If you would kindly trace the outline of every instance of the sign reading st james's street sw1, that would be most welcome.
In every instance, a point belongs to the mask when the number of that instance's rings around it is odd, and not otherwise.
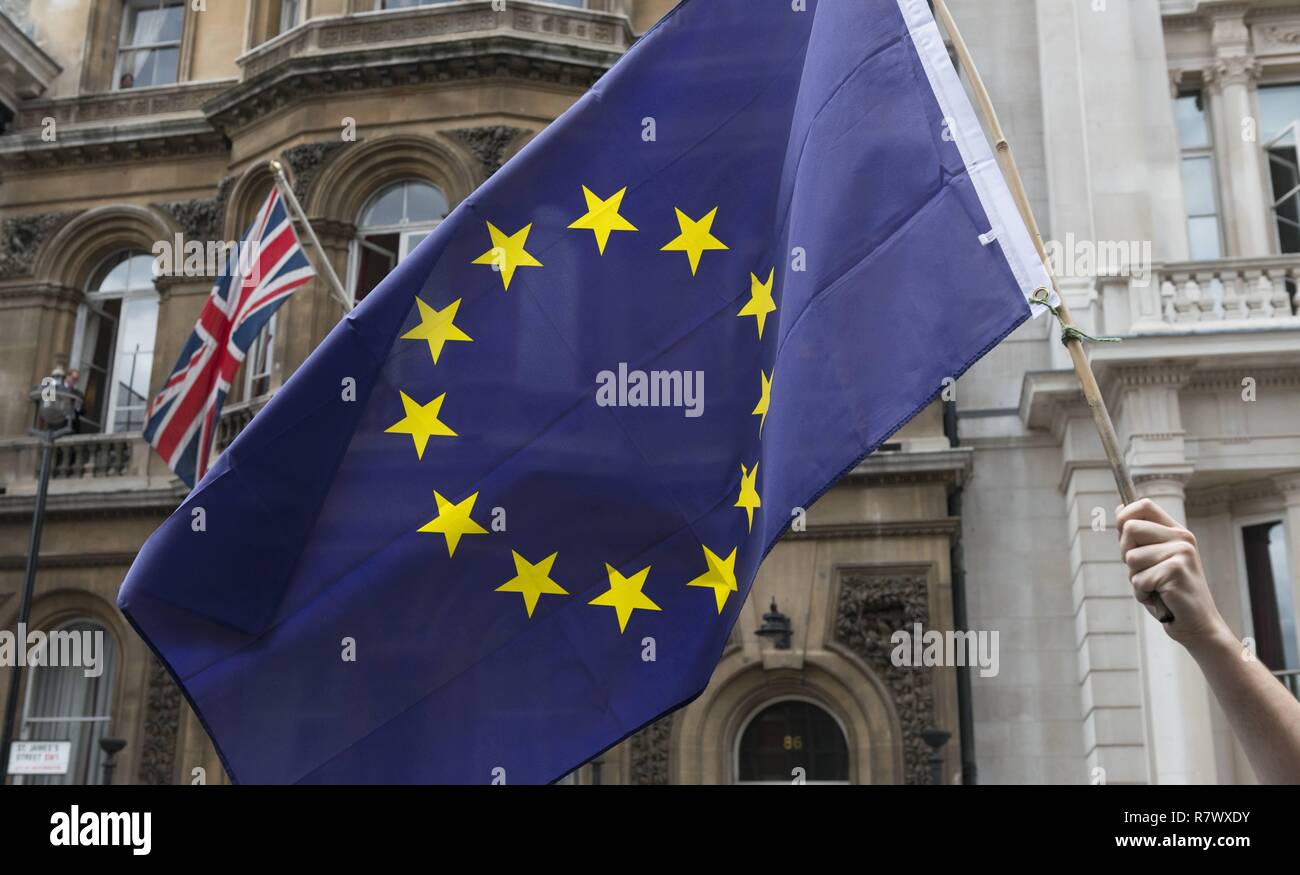
[[[8,773],[12,775],[62,775],[67,773],[70,763],[71,741],[14,741],[11,746]]]

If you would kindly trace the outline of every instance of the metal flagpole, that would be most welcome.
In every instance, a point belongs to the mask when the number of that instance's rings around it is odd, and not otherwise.
[[[1038,225],[1035,219],[1010,145],[1007,141],[990,98],[966,45],[944,0],[934,0],[933,7],[937,17],[950,37],[960,66],[968,76],[973,93],[993,139],[997,160],[1059,301],[1055,311],[1065,332],[1064,339],[1115,479],[1123,504],[1128,505],[1137,500],[1136,489],[1121,453],[1117,434],[1081,340],[1071,329],[1076,330],[1048,257]],[[1158,593],[1153,593],[1148,607],[1154,617],[1162,623],[1169,623],[1175,618]]]
[[[331,294],[340,305],[345,313],[350,313],[354,308],[332,266],[329,256],[323,248],[312,226],[308,220],[284,175],[282,166],[278,160],[271,160],[269,165],[274,177],[276,185],[288,205],[293,216],[304,229],[308,238],[319,254],[329,281]]]

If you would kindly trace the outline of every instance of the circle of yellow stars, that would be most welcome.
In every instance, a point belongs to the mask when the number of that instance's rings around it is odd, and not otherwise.
[[[606,562],[607,589],[588,601],[589,605],[612,608],[622,634],[636,611],[658,612],[663,610],[645,591],[652,567],[648,565],[628,575]],[[602,258],[614,234],[640,231],[622,212],[627,186],[604,198],[583,184],[581,191],[587,211],[566,227],[571,230],[591,232]],[[404,416],[384,431],[411,437],[418,460],[422,460],[431,438],[456,438],[458,433],[442,420],[445,392],[423,403],[399,390]],[[473,339],[456,321],[462,300],[458,298],[440,309],[416,296],[420,322],[400,339],[426,342],[433,364],[437,366],[449,343],[473,343]],[[531,619],[542,596],[572,595],[551,576],[559,554],[554,552],[534,563],[512,549],[515,575],[495,588],[496,592],[521,595],[526,616]],[[511,234],[486,221],[491,247],[471,263],[490,267],[499,274],[504,291],[508,291],[517,271],[524,268],[540,268],[544,266],[527,248],[531,222]],[[433,494],[437,514],[416,531],[443,536],[450,559],[464,537],[489,533],[473,516],[478,491],[454,502],[435,490]],[[706,252],[726,251],[730,248],[713,233],[719,210],[716,206],[697,219],[674,207],[680,233],[661,247],[661,252],[684,252],[693,278]],[[738,591],[735,565],[738,548],[733,546],[725,556],[702,544],[704,571],[685,585],[712,590],[717,613],[721,615],[731,594]],[[775,267],[764,280],[751,272],[750,296],[736,316],[754,318],[758,341],[762,340],[768,316],[778,310],[774,297]],[[741,467],[736,508],[745,511],[748,531],[752,532],[755,512],[762,506],[757,486],[759,462]],[[758,430],[760,439],[771,402],[773,374],[760,370],[759,398],[752,415],[760,417]]]

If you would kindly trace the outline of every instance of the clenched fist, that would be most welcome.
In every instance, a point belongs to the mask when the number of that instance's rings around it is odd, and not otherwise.
[[[1170,636],[1186,646],[1221,637],[1227,632],[1227,627],[1213,600],[1203,570],[1195,536],[1150,499],[1142,499],[1117,510],[1117,522],[1123,559],[1128,567],[1135,597],[1155,615],[1150,603],[1153,593],[1158,593],[1173,614],[1174,621],[1164,625]]]

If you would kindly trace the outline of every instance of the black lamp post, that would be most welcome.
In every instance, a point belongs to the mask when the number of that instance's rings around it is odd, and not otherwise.
[[[943,772],[943,757],[939,750],[951,739],[951,733],[942,729],[930,728],[920,732],[922,739],[931,749],[929,760],[931,772],[931,784],[936,785],[944,785]]]
[[[772,599],[770,611],[763,615],[763,625],[755,632],[759,637],[770,638],[773,642],[774,648],[778,650],[787,650],[791,649],[792,625],[790,618],[779,611],[774,598]]]
[[[37,409],[37,415],[44,428],[32,428],[29,433],[42,439],[42,456],[26,565],[25,580],[19,607],[18,628],[24,628],[29,618],[34,586],[46,498],[52,465],[55,440],[74,431],[81,395],[65,385],[65,375],[61,368],[57,368],[29,394]],[[20,663],[14,667],[6,700],[3,734],[0,738],[0,761],[6,774],[0,777],[0,784],[7,777],[19,694],[24,667]]]
[[[99,740],[99,746],[105,757],[103,764],[103,785],[113,785],[112,777],[116,762],[115,757],[126,745],[126,741],[120,738],[110,737],[104,737]]]

